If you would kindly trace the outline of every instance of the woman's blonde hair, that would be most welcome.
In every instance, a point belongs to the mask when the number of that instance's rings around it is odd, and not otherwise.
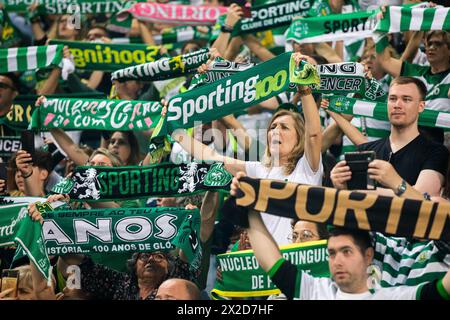
[[[123,164],[119,157],[115,154],[111,153],[108,149],[104,148],[98,148],[93,152],[89,158],[89,161],[91,161],[95,156],[99,154],[105,156],[110,159],[113,167],[116,167],[123,166]]]
[[[266,141],[266,147],[264,155],[262,162],[263,165],[269,168],[273,166],[273,161],[272,156],[270,152],[269,141],[269,132],[273,122],[279,117],[289,115],[294,121],[294,126],[297,136],[297,144],[290,153],[288,159],[288,163],[284,166],[283,171],[287,175],[291,174],[294,170],[299,160],[304,154],[305,132],[305,127],[304,120],[300,113],[294,112],[287,110],[280,110],[275,113],[269,123]]]

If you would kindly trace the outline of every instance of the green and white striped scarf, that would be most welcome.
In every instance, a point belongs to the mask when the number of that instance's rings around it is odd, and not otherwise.
[[[398,32],[413,31],[446,30],[450,30],[450,8],[441,7],[427,8],[422,7],[394,6],[387,6],[383,18],[379,22],[375,30],[381,32],[394,33]]]
[[[436,246],[436,241],[421,241],[407,240],[406,238],[388,237],[380,233],[374,233],[375,247],[374,264],[380,267],[382,274],[380,285],[383,287],[389,287],[401,285],[415,286],[421,283],[435,280],[443,277],[448,270],[450,265],[450,255]]]
[[[0,49],[0,73],[14,72],[18,71],[19,72],[28,70],[32,70],[49,67],[53,65],[58,65],[61,63],[63,56],[63,45],[50,45],[48,46],[34,46],[14,48],[4,49]]]
[[[387,103],[377,102],[373,102],[343,97],[334,97],[330,99],[329,109],[334,112],[368,117],[380,120],[389,121]],[[450,129],[450,113],[425,109],[419,115],[418,123],[423,126],[444,128],[445,129]]]

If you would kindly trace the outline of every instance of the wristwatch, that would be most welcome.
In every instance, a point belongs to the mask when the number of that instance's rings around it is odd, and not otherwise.
[[[229,26],[224,24],[224,25],[221,26],[221,32],[226,33],[231,33],[233,31],[233,27]]]
[[[399,196],[400,196],[406,191],[407,187],[406,181],[403,178],[401,183],[397,188],[395,192],[396,195]]]

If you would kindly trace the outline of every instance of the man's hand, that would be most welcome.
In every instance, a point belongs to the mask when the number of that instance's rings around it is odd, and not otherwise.
[[[332,181],[333,185],[336,189],[347,189],[347,181],[351,180],[352,173],[349,166],[348,167],[345,160],[341,161],[335,165],[335,167],[331,170],[330,177]]]
[[[243,172],[241,171],[240,170],[232,180],[232,182],[230,188],[230,193],[232,196],[236,196],[237,194],[238,189],[240,188],[240,184],[239,179],[246,176],[247,175]]]
[[[19,150],[17,153],[16,161],[16,165],[19,171],[21,172],[22,176],[27,177],[31,175],[33,171],[32,160],[31,154],[23,150]]]
[[[395,191],[402,181],[402,179],[394,168],[389,162],[381,160],[375,160],[370,162],[368,166],[369,166],[368,172],[369,174],[369,178],[376,180],[379,183]]]

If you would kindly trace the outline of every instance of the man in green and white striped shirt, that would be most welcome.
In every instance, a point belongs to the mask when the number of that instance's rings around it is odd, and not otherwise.
[[[415,286],[421,283],[441,278],[445,275],[450,266],[450,256],[449,245],[439,241],[429,241],[409,240],[405,238],[395,237],[389,237],[379,233],[373,233],[374,245],[375,252],[374,257],[374,265],[380,268],[382,272],[380,285],[383,287],[389,287],[402,285]]]
[[[408,63],[408,62],[393,58],[386,47],[382,52],[377,54],[377,59],[385,71],[394,77],[403,76],[412,76],[420,79],[426,85],[427,93],[425,100],[426,104],[424,108],[432,110],[450,112],[450,63],[449,59],[450,53],[450,36],[448,31],[431,31],[426,36],[426,40],[425,45],[426,53],[430,66],[422,66]],[[439,135],[439,140],[443,139],[442,132]]]

